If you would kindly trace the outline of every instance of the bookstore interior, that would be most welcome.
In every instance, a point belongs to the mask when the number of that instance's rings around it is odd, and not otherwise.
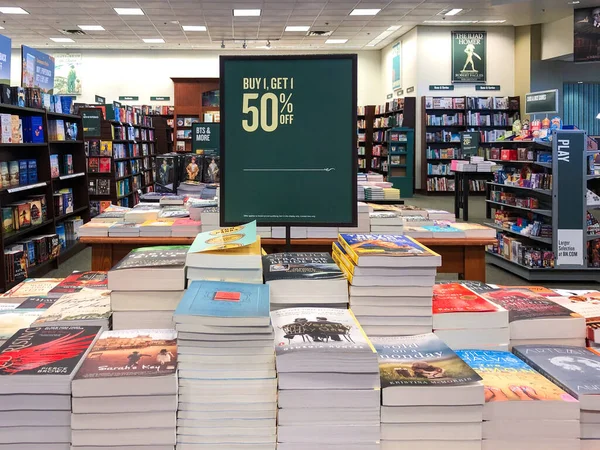
[[[244,0],[144,0],[102,1],[0,0],[0,249],[0,450],[541,450],[600,450],[600,0],[445,0]]]

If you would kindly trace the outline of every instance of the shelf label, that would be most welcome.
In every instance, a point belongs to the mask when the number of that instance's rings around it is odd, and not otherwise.
[[[501,87],[500,85],[476,85],[476,88],[475,86],[476,91],[500,91]]]
[[[30,185],[21,186],[13,188],[7,189],[8,193],[13,193],[28,190],[46,186],[48,184],[45,182],[41,182],[43,183],[39,183]]]
[[[529,93],[526,94],[525,110],[525,114],[558,113],[558,91],[556,88],[555,90],[541,91]]]
[[[170,101],[171,99],[171,97],[169,96],[151,96],[150,99],[152,101]]]
[[[105,104],[106,102],[106,98],[98,95],[95,95],[95,102],[99,104]]]
[[[558,229],[557,254],[557,265],[575,265],[582,266],[584,262],[583,245],[583,230],[574,230]]]
[[[61,176],[59,178],[60,180],[64,180],[73,178],[80,177],[85,175],[85,173],[74,173],[76,174],[72,174]]]
[[[139,100],[139,96],[119,96],[119,100],[122,101],[137,101]]]
[[[454,89],[454,85],[429,85],[429,90],[432,91],[453,91]]]

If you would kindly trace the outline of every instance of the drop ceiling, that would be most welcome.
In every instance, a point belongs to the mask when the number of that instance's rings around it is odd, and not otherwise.
[[[443,19],[443,11],[461,7],[461,13],[445,19],[459,21],[506,21],[503,25],[521,25],[553,21],[570,15],[574,7],[565,0],[447,0],[250,0],[225,1],[213,0],[33,0],[11,1],[0,0],[0,6],[22,7],[29,15],[12,15],[0,13],[0,33],[11,37],[14,48],[24,44],[38,48],[57,49],[220,49],[224,43],[226,49],[240,49],[246,40],[248,50],[264,48],[269,40],[273,49],[290,50],[378,50],[416,26]],[[79,25],[101,25],[105,31],[86,31],[82,34],[69,35],[74,43],[56,43],[51,38],[65,37],[64,30],[79,30]],[[287,26],[309,26],[311,31],[331,31],[331,36],[308,36],[306,31],[290,32],[284,31]],[[261,9],[259,17],[233,17],[233,9]],[[113,8],[141,8],[145,15],[118,15]],[[375,16],[349,15],[354,8],[381,9]],[[374,46],[372,41],[391,27],[399,27],[382,40]],[[205,26],[207,31],[183,31],[183,25]],[[598,4],[598,0],[582,0],[577,7]],[[163,44],[146,44],[142,39],[163,39]],[[327,39],[348,40],[343,44],[326,44]]]

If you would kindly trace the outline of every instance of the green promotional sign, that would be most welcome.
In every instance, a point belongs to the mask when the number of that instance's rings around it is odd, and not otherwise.
[[[499,85],[478,85],[475,87],[476,91],[499,91],[501,90],[501,86]]]
[[[480,133],[476,131],[474,132],[461,132],[461,143],[462,157],[464,158],[468,156],[477,156],[480,143]]]
[[[82,114],[83,132],[85,137],[101,137],[101,125],[103,114],[101,109],[83,109]]]
[[[170,101],[170,96],[151,96],[150,99],[152,101]]]
[[[547,91],[542,91],[527,93],[525,97],[525,114],[531,114],[556,113],[558,112],[558,90],[549,90]]]
[[[139,100],[139,96],[119,96],[119,100],[122,101],[137,101]]]
[[[429,85],[429,90],[432,91],[452,91],[454,90],[454,86],[452,85]]]
[[[486,46],[487,36],[487,32],[483,31],[452,31],[452,83],[485,83],[487,78],[487,51]]]
[[[104,104],[106,103],[106,98],[98,95],[95,95],[95,103]]]
[[[262,225],[354,226],[357,220],[357,155],[355,150],[357,106],[357,56],[338,55],[264,56],[220,56],[221,136],[221,176],[220,201],[221,225],[230,226],[255,220]]]
[[[220,152],[220,123],[194,123],[192,126],[192,152],[198,154],[209,156],[219,156]]]

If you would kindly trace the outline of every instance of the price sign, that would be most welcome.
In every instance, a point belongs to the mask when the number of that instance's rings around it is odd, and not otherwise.
[[[308,55],[304,56],[220,56],[221,129],[221,224],[228,226],[255,220],[261,225],[278,225],[349,226],[356,224],[357,215],[356,194],[356,81],[357,62],[356,55]]]

